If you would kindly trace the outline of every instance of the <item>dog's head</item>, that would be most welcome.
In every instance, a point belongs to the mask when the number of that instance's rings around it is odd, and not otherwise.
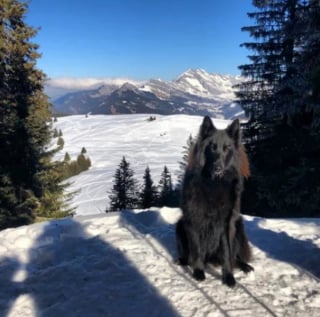
[[[195,146],[195,157],[197,164],[202,170],[203,175],[212,179],[220,178],[233,166],[239,166],[239,160],[240,130],[240,124],[238,119],[234,120],[226,129],[222,130],[217,129],[210,118],[207,115],[203,120],[200,129],[197,142]]]

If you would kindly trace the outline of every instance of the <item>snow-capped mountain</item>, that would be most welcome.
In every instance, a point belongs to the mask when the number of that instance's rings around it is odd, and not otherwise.
[[[205,70],[201,69],[193,70],[195,69],[189,69],[177,78],[175,81],[183,90],[193,95],[197,95],[205,97],[214,98],[220,97],[222,99],[234,99],[234,90],[232,86],[240,83],[242,80],[240,76],[223,75],[215,74],[208,74]]]
[[[109,84],[104,84],[97,88],[69,93],[53,101],[55,111],[70,114],[83,114],[89,112],[96,114],[150,113],[167,114],[177,114],[210,115],[214,117],[228,119],[239,116],[243,113],[240,107],[234,103],[235,96],[233,86],[241,82],[242,78],[238,76],[211,74],[202,69],[189,69],[172,81],[165,81],[158,79],[152,79],[142,84],[138,85],[131,83],[125,83],[121,85]]]

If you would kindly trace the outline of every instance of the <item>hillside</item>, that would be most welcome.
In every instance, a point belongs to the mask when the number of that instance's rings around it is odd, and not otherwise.
[[[190,69],[171,81],[165,81],[158,79],[152,79],[141,84],[117,81],[122,85],[110,84],[102,82],[99,87],[97,83],[93,87],[68,93],[53,100],[54,110],[59,113],[76,114],[85,114],[89,112],[93,114],[123,114],[146,113],[153,113],[165,115],[173,114],[210,115],[217,118],[231,118],[243,115],[242,109],[233,102],[235,98],[233,85],[240,83],[243,79],[238,76],[211,74],[201,69]],[[52,82],[46,89],[52,91],[55,89]]]
[[[138,114],[137,115],[105,116],[101,115],[89,116],[73,116],[59,118],[55,126],[58,130],[62,130],[65,143],[63,151],[57,154],[57,159],[63,159],[65,151],[69,153],[72,159],[76,159],[82,147],[85,147],[92,163],[92,168],[71,179],[70,191],[78,191],[72,201],[72,206],[77,206],[76,214],[90,214],[103,213],[109,203],[108,193],[112,187],[112,178],[123,156],[127,159],[135,173],[138,181],[142,184],[143,175],[146,167],[149,166],[153,180],[157,185],[165,164],[171,173],[175,184],[179,170],[179,162],[182,157],[183,148],[190,134],[196,136],[203,117],[182,115],[162,116],[156,114],[156,121],[148,122],[149,115]],[[223,120],[215,120],[216,127],[224,128],[228,122]],[[91,204],[93,199],[96,204]]]

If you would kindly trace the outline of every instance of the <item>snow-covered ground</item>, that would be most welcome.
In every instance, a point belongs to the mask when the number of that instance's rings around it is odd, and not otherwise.
[[[146,121],[151,115],[139,114],[132,115],[106,116],[102,115],[90,116],[87,119],[84,115],[59,118],[54,127],[62,131],[65,143],[63,151],[57,154],[57,159],[63,159],[65,151],[69,153],[72,159],[76,159],[82,148],[85,147],[92,163],[92,167],[78,176],[70,179],[71,185],[68,190],[76,192],[71,204],[76,210],[76,214],[91,214],[104,213],[109,204],[108,196],[111,189],[114,174],[123,156],[125,156],[135,173],[137,179],[142,185],[144,171],[149,165],[154,183],[157,185],[165,164],[171,173],[174,182],[176,181],[179,164],[182,158],[183,149],[190,134],[196,136],[203,117],[182,115],[165,116],[157,115],[154,121]],[[224,128],[229,122],[222,120],[213,120],[218,128]]]
[[[102,213],[107,202],[106,195],[115,169],[123,154],[127,157],[138,177],[142,177],[145,165],[149,164],[155,180],[159,179],[164,163],[174,172],[178,167],[177,161],[181,158],[181,149],[190,133],[196,134],[202,118],[182,116],[158,117],[156,121],[146,122],[146,115],[114,117],[71,117],[58,119],[57,126],[62,129],[66,150],[75,158],[82,146],[86,147],[93,164],[90,170],[73,178],[72,190],[83,189],[75,197],[73,202],[79,206],[75,217],[0,231],[0,317],[27,317],[31,316],[48,317],[162,316],[223,317],[307,316],[320,317],[320,219],[267,219],[245,216],[245,225],[253,250],[255,271],[248,275],[236,270],[237,287],[231,289],[222,284],[220,268],[208,268],[205,282],[198,282],[191,278],[190,271],[175,264],[176,252],[174,226],[181,213],[179,209],[168,208],[110,213]],[[217,122],[218,127],[226,126],[226,122]]]
[[[230,289],[221,283],[220,269],[209,268],[205,282],[198,282],[192,279],[189,271],[177,266],[174,262],[176,255],[174,225],[180,215],[179,209],[163,208],[159,210],[132,212],[121,212],[92,216],[82,216],[0,231],[0,283],[1,287],[0,306],[0,315],[14,317],[41,316],[45,317],[130,316],[142,317],[159,316],[167,317],[176,316],[192,316],[196,317],[209,316],[233,316],[244,317],[287,316],[316,317],[320,316],[320,302],[319,277],[320,221],[312,219],[274,220],[246,217],[245,225],[253,247],[255,272],[247,275],[236,270],[237,287]]]

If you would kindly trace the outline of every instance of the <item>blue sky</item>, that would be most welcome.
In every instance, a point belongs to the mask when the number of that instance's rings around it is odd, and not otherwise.
[[[238,66],[247,62],[248,51],[238,46],[248,39],[248,35],[241,31],[241,27],[251,25],[252,21],[247,17],[247,13],[253,10],[250,0],[183,0],[54,0],[31,0],[26,20],[32,27],[40,27],[39,33],[33,41],[39,44],[42,55],[37,64],[50,78],[63,77],[118,77],[145,80],[152,78],[171,80],[189,68],[202,68],[211,73],[230,74],[239,74]]]

